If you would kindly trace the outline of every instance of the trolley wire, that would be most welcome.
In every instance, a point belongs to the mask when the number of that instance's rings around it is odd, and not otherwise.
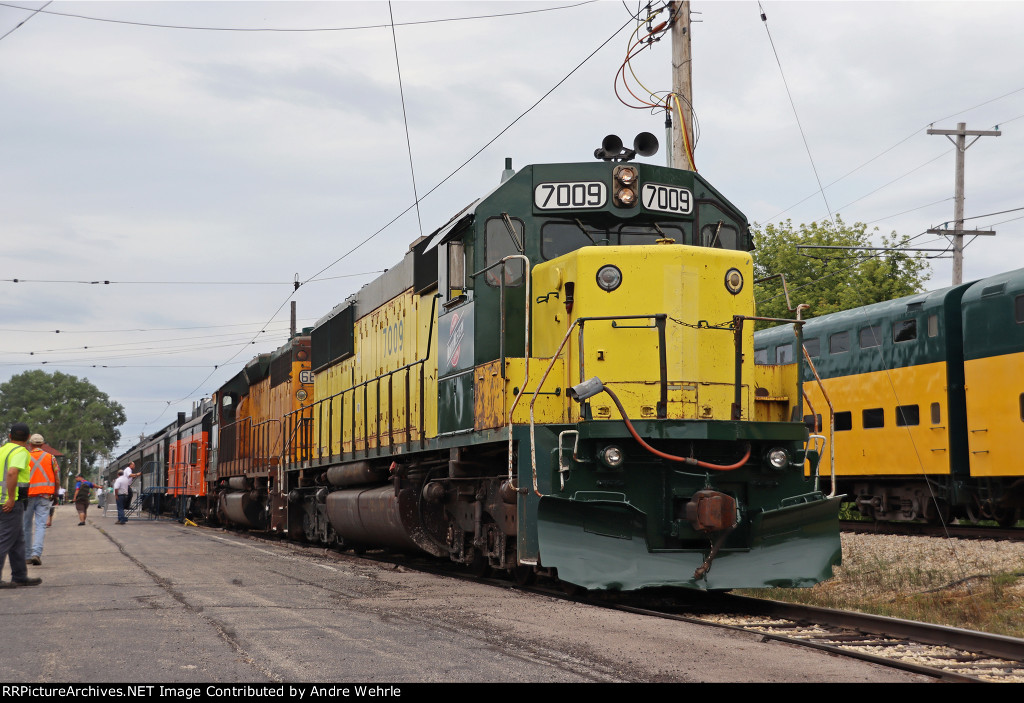
[[[24,19],[14,27],[5,33],[0,37],[0,41],[7,37],[41,12],[54,1],[53,0],[49,0],[45,4],[31,12],[33,13]],[[19,9],[30,10],[29,8],[17,8]]]
[[[835,225],[834,218],[816,165],[792,95],[776,48],[768,24],[766,14],[761,3],[758,2],[762,22],[764,26],[784,84],[795,119],[817,182],[822,199],[828,211],[830,220]]]
[[[223,27],[179,25],[112,19],[65,12],[45,11],[40,8],[33,12],[50,15],[97,22],[162,29],[222,32],[257,33],[261,32],[278,33],[304,33],[353,31],[389,28],[390,24],[380,24],[333,27],[293,28],[269,27]],[[444,18],[403,22],[397,26],[409,26],[490,19],[557,11],[575,8],[595,2],[597,0],[587,0],[573,4],[548,8],[462,17]],[[0,2],[0,6],[27,11],[32,9],[9,3]],[[47,2],[44,8],[51,3]]]
[[[609,43],[624,29],[634,21],[632,17],[601,43],[567,74],[525,110],[521,113],[489,140],[415,202],[408,206],[380,228],[360,241],[329,264],[302,282],[302,286],[311,281],[319,279],[322,274],[336,265],[366,244],[388,228],[458,173],[507,132],[562,85]]]
[[[269,318],[268,325],[287,304],[301,286],[318,279],[324,273],[362,247],[388,228],[454,176],[474,160],[487,148],[507,132],[570,78],[623,30],[635,20],[632,16],[628,21],[619,27],[552,87],[443,179],[379,229],[363,239],[316,273],[303,281],[296,280],[294,288]],[[158,421],[171,405],[181,402],[194,395],[217,372],[215,367],[195,388],[181,398],[169,401],[159,415],[144,426],[148,426]],[[231,357],[219,366],[223,366],[233,361],[249,344],[239,347]],[[259,333],[249,341],[254,342]]]
[[[918,136],[931,125],[964,115],[973,111],[977,108],[1021,92],[1024,88],[1017,88],[1001,95],[989,99],[940,119],[928,123],[914,130],[891,146],[884,149],[863,163],[847,172],[832,182],[825,186],[825,190],[844,180],[869,164],[877,161],[891,151],[913,137]],[[818,194],[816,190],[789,207],[771,216],[765,222],[773,222],[786,213],[808,201]],[[996,122],[995,125],[1006,125],[1021,119],[1024,115],[1018,115],[1017,117]],[[949,153],[950,148],[942,154]]]

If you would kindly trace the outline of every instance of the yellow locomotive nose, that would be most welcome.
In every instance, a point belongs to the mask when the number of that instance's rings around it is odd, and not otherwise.
[[[570,286],[573,303],[569,315],[554,295],[535,306],[533,330],[537,357],[554,355],[570,325],[582,320],[582,331],[571,344],[564,382],[566,389],[594,375],[615,388],[631,417],[674,419],[731,419],[735,384],[735,339],[727,328],[734,316],[753,309],[752,291],[744,283],[752,274],[752,259],[747,252],[664,244],[641,246],[586,247],[534,267],[534,290],[558,292],[563,301]],[[602,396],[591,403],[593,417],[611,419],[615,414],[612,404]],[[749,387],[743,390],[742,417],[752,417]],[[752,340],[748,334],[743,342],[746,358],[752,358]],[[666,379],[666,398],[654,379]],[[664,323],[659,331],[658,314],[664,315]]]

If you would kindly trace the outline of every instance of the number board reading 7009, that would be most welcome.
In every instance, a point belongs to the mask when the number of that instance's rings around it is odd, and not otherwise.
[[[601,182],[582,182],[546,183],[538,184],[535,189],[535,206],[541,210],[598,208],[604,206],[607,201],[607,186]]]
[[[641,203],[645,209],[678,214],[692,214],[692,195],[690,191],[684,188],[668,185],[652,183],[647,183],[642,186]]]

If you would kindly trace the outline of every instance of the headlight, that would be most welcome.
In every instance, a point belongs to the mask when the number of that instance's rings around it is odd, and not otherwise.
[[[628,186],[633,184],[637,179],[637,172],[635,168],[627,166],[616,169],[615,174],[617,180],[624,185]]]
[[[790,461],[789,453],[783,448],[777,447],[769,450],[765,455],[765,459],[769,465],[776,469],[782,469],[789,465]]]
[[[617,200],[622,206],[629,207],[633,206],[636,201],[636,193],[632,189],[626,188],[622,188],[617,193]]]
[[[614,265],[605,265],[598,270],[596,278],[598,285],[604,290],[610,292],[619,287],[622,281],[622,275],[620,270]]]
[[[726,273],[725,280],[725,286],[730,293],[734,295],[738,294],[743,289],[743,277],[741,272],[737,268],[732,268]]]
[[[618,446],[612,445],[605,448],[599,452],[599,459],[604,465],[610,468],[618,468],[624,463],[624,453]]]
[[[307,392],[303,389],[299,389],[296,393],[296,399],[300,402],[305,400],[308,396]]]
[[[639,173],[635,166],[628,165],[618,165],[613,171],[613,204],[618,207],[630,208],[635,207],[639,199],[638,180]]]

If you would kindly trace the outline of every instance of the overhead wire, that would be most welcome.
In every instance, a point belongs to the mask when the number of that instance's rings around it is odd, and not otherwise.
[[[42,333],[67,334],[101,334],[131,332],[176,331],[203,329],[213,329],[261,325],[263,323],[242,323],[224,324],[200,326],[170,327],[138,328],[126,328],[107,330],[36,330],[13,328],[0,328],[0,332],[7,333],[29,333],[38,334]]]
[[[546,92],[451,172],[420,197],[418,202],[427,198],[474,160],[486,149],[507,132],[570,78],[634,20],[630,19],[603,41],[567,74]],[[366,244],[388,228],[415,207],[418,203],[412,203],[380,228],[359,242],[312,276],[302,282],[302,285],[320,278],[321,274],[336,265]]]
[[[1024,87],[1009,92],[947,116],[930,122],[915,130],[908,135],[828,184],[825,188],[830,188],[897,147],[908,141],[914,136],[918,136],[930,125],[950,119],[1023,91]],[[790,210],[815,196],[818,192],[814,192],[776,214],[766,220],[767,224],[773,222]],[[1018,119],[1024,118],[1024,114],[1009,119],[996,122],[996,125],[1008,124]]]
[[[864,223],[866,225],[876,224],[877,223],[891,218],[900,216],[946,202],[950,201],[954,198],[951,196],[931,203],[906,210],[883,217]]]
[[[376,231],[359,242],[312,276],[300,282],[295,281],[295,287],[270,317],[268,324],[275,318],[293,296],[299,287],[319,278],[324,273],[373,239],[425,199],[453,177],[535,108],[577,72],[584,65],[633,21],[632,17],[601,43],[559,81],[448,175],[414,202]],[[156,423],[171,405],[181,402],[192,396],[212,377],[216,370],[214,369],[191,391],[177,400],[167,401],[166,407],[152,420],[144,426]],[[231,362],[247,345],[238,349],[234,355],[220,365],[222,366]]]
[[[44,11],[40,8],[35,13],[99,22],[162,29],[226,32],[243,32],[304,33],[352,31],[387,28],[389,24],[380,24],[336,27],[298,28],[285,28],[265,27],[243,28],[178,25],[111,19],[64,12]],[[463,17],[403,22],[398,26],[409,26],[499,18],[571,9],[592,3],[597,0],[587,0],[573,4],[549,8]],[[0,6],[28,11],[32,9],[10,3],[0,2]],[[51,3],[47,2],[44,8]]]
[[[417,191],[414,163],[412,151],[405,97],[397,41],[397,36],[394,23],[392,4],[389,0],[388,5],[396,66],[396,70],[401,101],[404,129],[405,133],[412,184],[416,206],[416,213],[420,236],[424,236],[420,209],[419,205],[420,201]]]
[[[187,285],[195,286],[202,285],[222,285],[235,286],[258,285],[290,286],[295,287],[295,281],[171,281],[149,280],[111,280],[39,279],[13,278],[11,279],[0,279],[0,282],[17,283],[73,284],[98,285]],[[320,279],[320,281],[344,278],[350,278],[378,274],[386,271],[386,269],[345,274]]]
[[[29,350],[24,351],[0,350],[0,354],[7,354],[16,355],[20,354],[31,355],[69,351],[79,352],[88,350],[92,352],[137,347],[137,345],[170,343],[200,339],[207,341],[219,340],[228,341],[224,338],[234,339],[238,337],[249,335],[239,332],[215,335],[209,335],[178,337],[104,344]],[[288,323],[284,323],[284,329],[288,328]],[[141,347],[146,350],[152,347]],[[260,330],[264,332],[268,330]]]
[[[616,73],[613,83],[613,91],[617,99],[625,106],[634,109],[664,110],[667,114],[676,113],[683,141],[683,151],[686,157],[689,170],[696,171],[694,152],[697,140],[697,118],[687,97],[671,91],[654,91],[646,87],[635,71],[632,61],[643,51],[650,48],[664,36],[674,25],[677,17],[671,13],[668,19],[650,28],[650,24],[663,10],[670,9],[667,4],[656,9],[647,11],[642,21],[640,13],[634,16],[639,22],[628,40],[625,58]],[[627,72],[637,84],[648,96],[643,98],[635,92],[627,79]],[[685,103],[693,124],[694,134],[690,134],[681,103]],[[628,102],[619,92],[620,76],[623,88],[636,103]],[[647,33],[637,38],[645,25],[649,27]],[[682,11],[681,3],[669,12]]]
[[[34,10],[29,9],[31,8],[17,8],[33,12],[31,14],[1,36],[0,37],[0,41],[1,41],[21,27],[51,4],[53,0],[49,0],[45,4]]]
[[[829,213],[829,219],[835,224],[834,218],[823,186],[804,130],[791,92],[776,48],[770,30],[762,4],[758,2],[762,22],[765,29],[782,78],[785,89],[807,154],[824,203]]]

